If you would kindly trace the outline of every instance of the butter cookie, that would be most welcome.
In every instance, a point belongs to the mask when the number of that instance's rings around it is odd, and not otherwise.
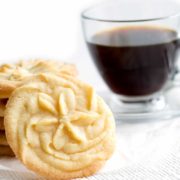
[[[61,179],[70,179],[92,175],[100,169],[111,156],[115,147],[115,123],[112,113],[101,97],[99,97],[91,86],[73,77],[64,74],[61,76],[56,76],[52,74],[42,74],[33,77],[30,82],[16,89],[12,94],[7,104],[5,114],[5,125],[7,140],[16,156],[22,161],[25,166],[37,173],[47,178],[55,180]]]
[[[9,98],[10,95],[14,89],[18,87],[21,83],[23,79],[29,76],[36,74],[48,72],[59,74],[59,73],[73,75],[71,76],[76,76],[77,74],[77,70],[75,66],[76,65],[68,64],[56,61],[46,60],[36,59],[38,60],[21,61],[15,64],[4,64],[0,66],[0,98]]]

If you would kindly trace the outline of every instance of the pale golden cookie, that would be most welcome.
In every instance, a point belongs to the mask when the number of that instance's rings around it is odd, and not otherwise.
[[[0,156],[15,156],[13,152],[9,146],[1,146],[0,144]]]
[[[48,72],[58,74],[68,74],[74,76],[78,75],[77,74],[77,70],[75,66],[76,65],[68,64],[56,61],[46,60],[36,59],[38,60],[21,61],[15,64],[4,64],[0,66],[0,98],[9,98],[10,95],[14,89],[20,85],[21,85],[23,79],[27,77],[31,76],[35,74],[43,73],[44,72]]]
[[[0,131],[0,146],[3,145],[7,146],[8,145],[5,133],[5,131]]]
[[[58,179],[70,179],[78,177],[88,176],[98,171],[111,156],[115,147],[115,127],[113,115],[110,110],[101,98],[97,95],[92,87],[71,76],[63,75],[60,77],[53,75],[42,74],[33,78],[32,78],[30,82],[23,86],[16,89],[12,94],[7,104],[5,114],[5,125],[7,140],[17,157],[30,169],[41,175],[53,180]]]
[[[0,99],[0,121],[2,116],[3,118],[4,116],[4,112],[6,107],[5,107],[8,100],[9,99]],[[1,121],[0,123],[1,124]],[[0,126],[1,128],[1,125]]]

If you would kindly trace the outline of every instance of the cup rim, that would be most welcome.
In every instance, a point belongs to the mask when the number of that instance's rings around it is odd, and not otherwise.
[[[93,6],[88,8],[87,8],[81,12],[81,17],[83,20],[87,20],[99,22],[117,23],[131,23],[146,22],[157,21],[170,19],[180,16],[180,10],[170,15],[154,18],[137,19],[133,19],[125,20],[121,19],[117,20],[104,19],[100,18],[89,17],[91,16],[86,15],[86,13],[95,7],[97,6]]]

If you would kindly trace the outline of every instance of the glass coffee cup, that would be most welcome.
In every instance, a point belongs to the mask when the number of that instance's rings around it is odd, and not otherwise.
[[[86,10],[82,14],[82,20],[84,33],[89,51],[101,75],[113,94],[110,101],[110,104],[117,117],[134,118],[141,117],[152,118],[160,112],[160,116],[170,108],[163,95],[166,90],[171,87],[178,70],[177,66],[179,54],[180,46],[179,31],[180,33],[180,6],[176,1],[160,0],[144,1],[146,0],[113,0],[111,1],[107,1]]]

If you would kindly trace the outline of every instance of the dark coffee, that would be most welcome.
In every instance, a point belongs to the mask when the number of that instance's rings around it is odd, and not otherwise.
[[[87,43],[90,51],[95,62],[102,76],[112,91],[118,94],[129,96],[138,96],[149,95],[154,93],[160,90],[165,84],[175,70],[175,64],[179,47],[178,42],[177,33],[174,31],[169,29],[144,26],[145,27],[130,27],[115,29],[109,31],[105,31],[97,34]]]

